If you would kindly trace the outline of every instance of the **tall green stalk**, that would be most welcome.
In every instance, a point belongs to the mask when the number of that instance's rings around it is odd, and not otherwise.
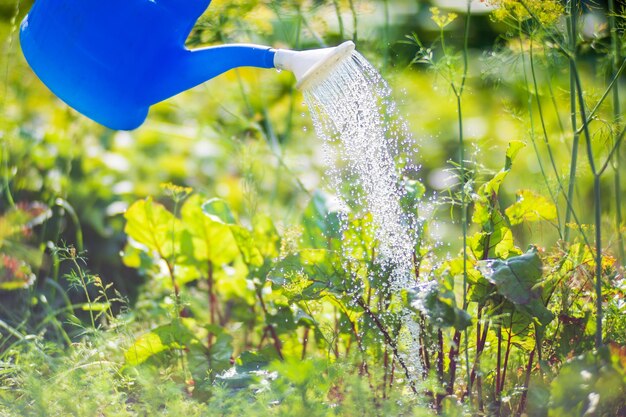
[[[12,54],[15,34],[17,29],[17,22],[20,12],[21,1],[17,0],[14,9],[11,19],[11,28],[9,36],[6,42],[7,52],[7,57],[4,78],[4,93],[1,108],[6,108],[7,98],[9,94],[9,89],[8,82],[10,65]],[[2,137],[1,157],[2,165],[1,164],[2,176],[2,182],[0,186],[0,196],[4,194],[8,203],[13,208],[15,204],[10,187],[11,179],[8,161],[9,161],[9,154],[8,137]]]
[[[471,9],[471,1],[467,0],[467,4],[464,36],[463,59],[463,73],[460,88],[456,91],[458,119],[459,139],[460,151],[459,149],[461,184],[462,224],[463,230],[463,309],[467,308],[468,281],[467,260],[467,217],[468,205],[466,197],[465,158],[465,148],[463,128],[462,97],[467,77],[469,65],[468,60],[468,45]],[[467,328],[464,331],[465,359],[466,367],[467,389],[470,405],[472,400],[471,374],[469,358],[469,336]]]
[[[621,209],[622,203],[622,198],[621,194],[622,190],[621,183],[620,162],[619,158],[620,144],[618,143],[616,151],[613,158],[614,180],[614,189],[616,210],[615,219],[619,260],[623,264],[626,260],[624,245],[624,238],[621,232],[622,224],[622,213]],[[611,35],[612,55],[612,60],[611,64],[613,77],[617,74],[620,58],[620,43],[617,31],[614,0],[609,0],[608,5],[609,9],[608,18]],[[621,128],[621,112],[619,88],[619,84],[615,83],[612,90],[613,96],[613,121]]]
[[[533,43],[531,37],[530,42],[529,59],[534,91],[536,98],[537,108],[545,144],[553,171],[557,180],[559,191],[553,195],[553,201],[556,206],[557,202],[558,196],[563,190],[563,186],[562,183],[549,140],[549,136],[547,130],[540,97],[535,67],[534,58]],[[558,230],[560,238],[563,238],[560,213],[557,210],[557,218]]]
[[[595,344],[597,349],[602,346],[602,318],[603,314],[602,307],[602,254],[601,211],[601,199],[600,180],[603,170],[598,171],[595,164],[593,149],[591,141],[591,137],[588,126],[586,113],[580,77],[576,70],[575,76],[578,104],[580,110],[581,120],[583,120],[583,130],[586,144],[588,160],[591,172],[593,176],[594,206],[595,246],[595,279],[596,301],[596,327]]]
[[[567,197],[568,203],[566,209],[564,239],[568,243],[570,239],[570,225],[573,208],[573,200],[575,189],[577,160],[578,158],[579,136],[577,125],[576,90],[576,82],[575,78],[576,64],[577,17],[578,9],[577,4],[577,0],[569,0],[567,4],[567,26],[569,37],[569,41],[570,57],[569,61],[570,71],[570,110],[571,124],[573,135],[572,147],[569,176],[569,181]]]
[[[525,58],[523,50],[524,48],[522,36],[523,32],[521,20],[518,22],[519,44],[521,51],[521,62],[525,85],[528,95],[527,105],[529,118],[530,130],[530,137],[543,180],[553,202],[556,204],[558,196],[551,190],[549,179],[547,174],[541,157],[541,153],[538,147],[535,137],[535,126],[533,112],[533,98],[531,92],[530,82]]]

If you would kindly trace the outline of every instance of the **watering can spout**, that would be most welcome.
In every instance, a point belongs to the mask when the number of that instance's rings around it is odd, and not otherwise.
[[[231,69],[241,67],[273,68],[290,71],[295,75],[297,83],[296,87],[300,89],[310,88],[319,80],[324,79],[335,66],[351,54],[355,47],[354,42],[348,41],[336,47],[299,51],[280,49],[276,50],[265,46],[241,44],[218,46],[193,50],[187,50],[177,59],[172,62],[167,71],[168,75],[161,78],[151,91],[151,95],[145,100],[155,103],[166,99],[183,91],[190,89]]]
[[[295,51],[279,49],[275,53],[274,64],[277,69],[284,69],[294,73],[297,82],[296,87],[302,90],[313,87],[318,81],[323,80],[342,62],[350,56],[356,47],[352,41],[346,41],[338,46],[334,47],[300,51]]]
[[[274,68],[274,56],[276,51],[271,47],[247,44],[233,44],[190,50],[185,49],[174,59],[169,60],[149,90],[145,100],[150,103],[156,103],[201,84],[231,69],[243,67]]]

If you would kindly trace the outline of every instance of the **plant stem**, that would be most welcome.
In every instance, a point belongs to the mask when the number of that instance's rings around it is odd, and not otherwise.
[[[495,392],[495,402],[497,406],[498,412],[498,416],[499,414],[500,406],[501,402],[500,395],[501,373],[502,361],[501,363],[502,357],[501,353],[502,339],[502,328],[499,324],[497,331],[497,362],[496,369]]]
[[[525,373],[525,380],[524,384],[522,388],[522,394],[520,400],[519,406],[516,415],[518,417],[520,417],[524,411],[526,406],[527,394],[530,381],[530,377],[536,349],[535,348],[531,351]]]
[[[522,37],[523,32],[522,28],[522,24],[521,20],[518,24],[519,42],[521,51],[520,55],[525,84],[528,96],[527,104],[530,127],[530,137],[543,180],[552,200],[556,205],[557,201],[557,195],[555,195],[550,186],[549,180],[547,175],[535,137],[535,129],[532,100],[533,102],[528,74],[526,67],[526,60],[524,54],[524,47]]]
[[[476,376],[476,381],[477,393],[479,410],[482,414],[484,411],[483,397],[482,388],[482,373],[480,367],[480,354],[482,353],[481,338],[482,333],[481,330],[482,308],[480,304],[477,309],[476,337],[476,357],[474,363],[473,372]]]
[[[468,206],[466,198],[465,181],[465,157],[463,129],[463,119],[461,98],[464,91],[466,81],[469,67],[468,47],[471,10],[471,0],[467,0],[466,5],[466,15],[464,33],[463,64],[463,71],[460,89],[457,98],[457,104],[459,124],[460,157],[460,161],[462,184],[462,213],[463,235],[463,309],[466,309],[468,304],[467,300],[468,286],[467,257],[467,216]],[[466,327],[464,334],[467,389],[470,405],[472,400],[472,393],[469,354],[469,335]]]
[[[456,376],[456,370],[458,361],[459,345],[461,336],[461,332],[458,330],[456,330],[453,337],[448,357],[449,361],[449,369],[450,377],[449,382],[447,390],[448,395],[452,395],[454,391],[455,380]]]
[[[594,180],[593,184],[594,194],[594,217],[596,241],[595,244],[595,267],[596,312],[596,327],[595,344],[596,348],[602,347],[602,318],[603,314],[602,307],[602,258],[601,207],[601,200],[600,179],[602,172],[597,171],[595,163],[588,123],[584,122],[583,127],[587,151],[588,161]],[[578,100],[578,105],[580,110],[581,120],[586,121],[587,119],[580,77],[576,70],[575,77]]]
[[[341,15],[341,11],[340,6],[338,0],[333,0],[333,4],[335,8],[335,12],[337,17],[339,28],[339,34],[341,39],[344,39],[344,26],[343,19]]]
[[[389,4],[389,0],[383,0],[384,14],[384,25],[383,34],[384,32],[383,41],[383,71],[386,70],[389,63],[389,39],[390,21]]]
[[[563,191],[563,187],[551,147],[543,113],[543,110],[540,97],[535,68],[534,61],[533,43],[531,37],[530,41],[529,54],[529,60],[534,92],[537,98],[536,100],[537,108],[545,144],[553,171],[559,187],[559,192]],[[557,215],[558,229],[560,238],[563,238],[562,231],[560,212],[557,209]],[[554,196],[558,198],[558,193]],[[556,199],[554,203],[557,204]]]
[[[84,273],[82,269],[78,263],[76,256],[70,251],[71,260],[74,265],[76,269],[81,282],[81,286],[83,290],[89,306],[89,311],[92,327],[94,329],[96,328],[95,323],[95,318],[94,320],[92,301],[87,288],[87,280]]]
[[[285,359],[282,353],[282,345],[274,327],[270,322],[265,328],[264,333],[268,331],[273,341],[274,346],[278,356],[281,360]],[[263,300],[261,290],[258,286],[255,291],[266,319],[266,321],[269,316],[269,314],[266,306]]]
[[[352,41],[356,43],[358,39],[358,17],[354,2],[354,0],[348,0],[349,4],[349,7],[351,11],[353,24],[353,30]]]
[[[564,238],[565,242],[569,242],[570,238],[570,225],[573,209],[572,204],[575,190],[577,161],[578,157],[579,135],[577,127],[576,92],[576,83],[575,79],[576,63],[577,16],[578,11],[577,4],[577,0],[569,0],[567,6],[568,10],[567,17],[567,22],[571,54],[569,59],[570,73],[570,113],[573,136],[567,199],[569,203],[566,209]]]
[[[417,388],[415,387],[413,379],[412,379],[408,368],[400,354],[396,344],[385,327],[376,314],[375,315],[362,298],[358,298],[356,302],[372,320],[383,336],[387,345],[391,348],[395,358],[402,368],[406,376],[408,385],[414,394],[418,394]]]
[[[617,234],[617,240],[619,260],[622,264],[626,262],[626,258],[624,244],[624,238],[621,232],[622,224],[622,200],[621,191],[622,193],[619,153],[619,143],[613,159],[614,177],[614,186],[616,210],[615,217],[615,222]],[[608,15],[609,26],[611,34],[612,54],[612,70],[613,76],[617,75],[618,68],[618,64],[621,58],[620,51],[621,47],[617,31],[614,0],[609,0],[608,3],[609,10]],[[615,83],[612,90],[613,94],[613,121],[619,126],[621,126],[621,111],[619,89],[619,83]]]
[[[444,348],[443,333],[441,329],[438,329],[437,332],[438,348],[437,369],[437,374],[439,383],[443,385],[444,367]],[[443,398],[443,394],[437,394],[435,399],[436,403],[436,409],[439,413],[441,410],[441,402]]]
[[[503,369],[502,371],[500,384],[498,388],[499,392],[502,392],[504,388],[504,382],[505,384],[508,363],[509,357],[511,351],[511,347],[512,331],[510,328],[508,332],[507,345],[505,351],[505,356],[503,365]]]
[[[215,326],[215,306],[214,285],[213,268],[213,264],[209,259],[208,264],[207,280],[208,288],[208,295],[210,318],[210,324]],[[213,332],[210,331],[207,337],[207,343],[208,349],[211,349],[213,342]]]

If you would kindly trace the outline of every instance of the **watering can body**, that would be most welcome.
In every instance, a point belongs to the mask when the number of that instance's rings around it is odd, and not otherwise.
[[[226,45],[191,51],[184,47],[184,43],[196,20],[208,7],[210,0],[37,0],[21,26],[20,35],[21,45],[24,55],[36,74],[55,94],[72,107],[94,120],[110,128],[129,130],[138,127],[145,119],[151,105],[193,87],[230,69],[243,66],[273,68],[275,50],[265,46],[249,45]]]

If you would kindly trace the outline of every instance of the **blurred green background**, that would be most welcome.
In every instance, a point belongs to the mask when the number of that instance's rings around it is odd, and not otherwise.
[[[234,70],[153,107],[146,124],[132,132],[112,132],[76,113],[48,91],[27,66],[19,48],[18,25],[32,3],[1,0],[0,5],[0,35],[2,39],[0,133],[2,141],[2,185],[0,213],[7,210],[11,202],[25,204],[40,203],[52,209],[52,216],[31,240],[34,246],[50,241],[76,245],[81,238],[88,255],[89,268],[133,298],[140,278],[121,264],[119,253],[125,241],[122,215],[130,203],[144,196],[162,197],[161,183],[170,182],[227,200],[245,223],[256,211],[270,215],[282,230],[297,222],[314,189],[329,190],[320,142],[315,136],[308,113],[289,73],[247,68]],[[347,38],[356,40],[358,50],[379,69],[393,89],[400,111],[415,138],[422,178],[430,194],[438,194],[443,202],[456,181],[451,162],[459,160],[456,103],[446,78],[427,65],[411,64],[419,49],[409,38],[415,34],[426,48],[433,44],[434,61],[441,57],[438,26],[432,21],[430,7],[437,6],[446,12],[464,13],[465,1],[347,1],[215,1],[197,24],[187,42],[192,47],[232,42],[250,42],[299,49],[336,44]],[[507,32],[513,29],[492,19],[484,2],[474,2],[469,38],[469,81],[464,97],[464,119],[467,159],[476,182],[502,167],[507,144],[514,139],[527,142],[500,194],[503,208],[514,202],[517,189],[530,189],[547,196],[556,189],[555,174],[544,180],[531,141],[535,138],[539,154],[546,156],[538,121],[529,129],[528,92],[518,51],[528,46],[509,43]],[[571,147],[567,132],[569,99],[567,74],[542,69],[564,58],[538,49],[537,62],[540,95],[558,174],[565,179],[569,170]],[[587,97],[599,97],[609,73],[597,58],[606,52],[606,20],[598,3],[583,14],[581,64]],[[458,215],[442,202],[432,229],[444,244],[440,250],[455,253],[460,247]],[[553,246],[559,237],[554,222],[542,222],[532,228],[517,226],[514,231],[519,242]],[[590,206],[591,178],[580,174],[575,202],[581,222],[590,223],[593,214]],[[607,216],[606,241],[610,248],[619,233],[608,214],[614,211],[610,172],[602,182]],[[446,43],[458,52],[463,42],[463,19],[457,19],[445,28]],[[602,125],[593,131],[599,148],[605,149]],[[38,276],[49,274],[50,264],[43,255]]]

